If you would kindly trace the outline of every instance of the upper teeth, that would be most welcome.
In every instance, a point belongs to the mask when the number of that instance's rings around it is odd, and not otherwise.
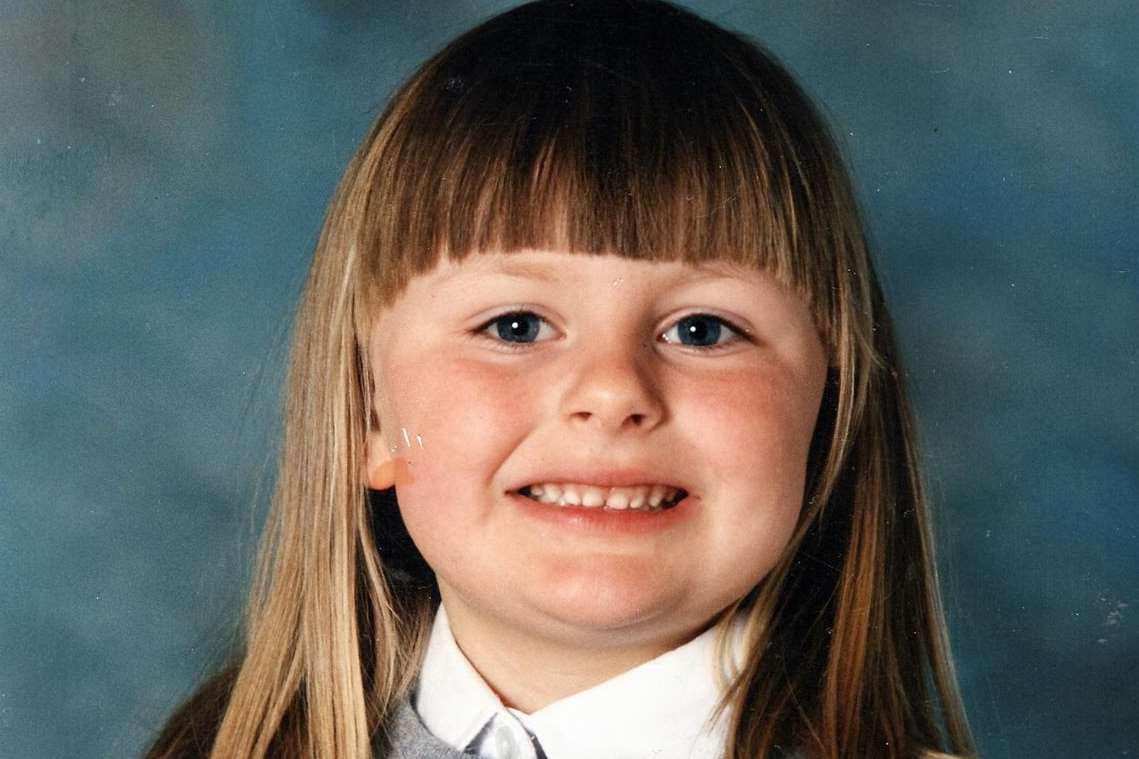
[[[658,508],[664,502],[672,500],[680,491],[676,488],[664,485],[604,488],[586,485],[563,483],[542,483],[528,486],[531,497],[544,503],[563,505],[579,505],[587,507],[602,507],[612,509],[623,509]]]

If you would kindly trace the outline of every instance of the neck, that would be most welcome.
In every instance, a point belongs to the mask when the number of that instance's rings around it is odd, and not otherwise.
[[[575,636],[570,630],[560,636],[555,628],[546,634],[525,630],[472,611],[459,599],[444,591],[443,596],[452,633],[460,649],[472,665],[506,706],[530,714],[554,702],[602,683],[695,638],[707,625],[668,636],[650,635],[624,636],[621,631],[609,632],[601,639]]]

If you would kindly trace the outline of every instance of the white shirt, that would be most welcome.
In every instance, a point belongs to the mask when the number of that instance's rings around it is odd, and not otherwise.
[[[422,722],[432,734],[455,749],[473,751],[485,759],[538,759],[534,738],[548,759],[644,759],[711,759],[722,755],[726,740],[727,714],[707,725],[720,695],[715,678],[714,627],[693,640],[595,686],[562,699],[529,714],[505,707],[458,647],[451,632],[446,612],[441,604],[436,615],[413,702]],[[742,626],[735,627],[737,643]]]

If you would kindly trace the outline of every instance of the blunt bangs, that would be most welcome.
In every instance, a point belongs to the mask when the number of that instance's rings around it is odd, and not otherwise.
[[[355,238],[375,304],[391,303],[413,276],[432,270],[443,255],[457,261],[473,253],[544,249],[696,264],[717,260],[768,271],[812,304],[821,330],[833,348],[836,295],[850,270],[862,271],[860,231],[843,170],[822,121],[789,75],[751,42],[663,3],[597,2],[541,3],[521,7],[474,28],[438,54],[397,94],[378,123],[356,180],[365,196]]]

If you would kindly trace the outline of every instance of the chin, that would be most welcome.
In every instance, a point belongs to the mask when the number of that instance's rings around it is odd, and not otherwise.
[[[550,568],[548,579],[535,584],[531,602],[542,615],[578,635],[623,633],[630,634],[640,628],[647,634],[663,625],[673,626],[679,622],[677,612],[683,604],[683,589],[648,571],[642,562],[607,559],[589,563],[585,566]]]

